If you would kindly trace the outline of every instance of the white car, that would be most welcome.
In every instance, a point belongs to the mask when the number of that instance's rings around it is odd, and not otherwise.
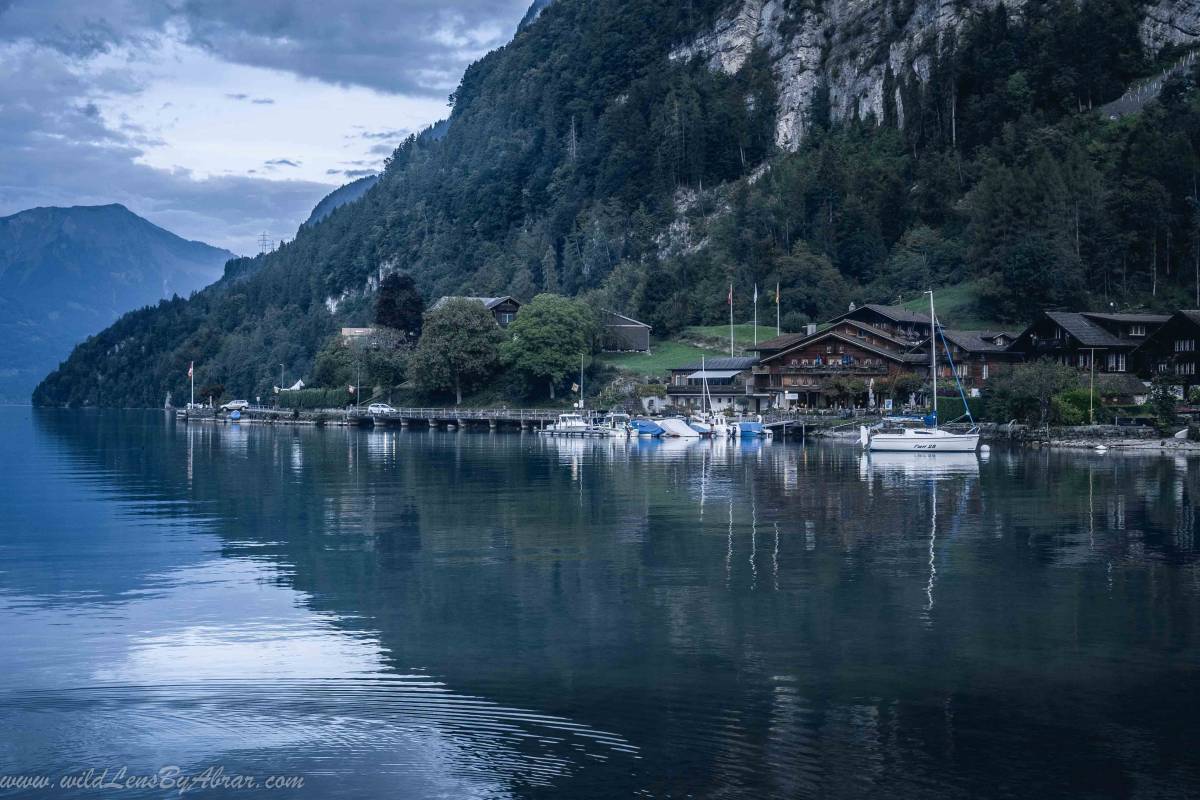
[[[396,409],[385,403],[374,403],[368,406],[368,413],[373,415],[388,414],[396,413]]]
[[[220,409],[224,411],[242,411],[246,410],[250,407],[250,403],[246,400],[233,400],[220,406]]]

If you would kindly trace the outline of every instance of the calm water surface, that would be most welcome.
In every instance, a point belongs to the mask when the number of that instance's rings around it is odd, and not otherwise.
[[[94,768],[148,776],[172,765],[185,773],[304,776],[300,790],[198,791],[187,796],[479,798],[570,797],[1190,797],[1200,792],[1200,571],[1197,544],[1200,460],[1155,456],[993,452],[987,459],[891,457],[867,461],[854,447],[743,444],[547,441],[532,435],[181,425],[157,412],[67,413],[0,408],[0,773],[61,777]],[[178,797],[160,790],[14,792],[20,796]]]

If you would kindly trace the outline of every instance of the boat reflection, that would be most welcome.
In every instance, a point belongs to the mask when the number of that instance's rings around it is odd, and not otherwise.
[[[981,461],[986,461],[986,457],[972,453],[936,453],[873,452],[865,451],[859,459],[860,478],[867,479],[877,476],[884,476],[908,478],[937,478],[957,476],[979,476]]]

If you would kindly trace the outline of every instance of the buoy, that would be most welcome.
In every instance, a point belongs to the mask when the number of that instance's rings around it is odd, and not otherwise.
[[[980,447],[980,452],[986,454],[986,453],[990,453],[990,446],[985,444]]]
[[[1095,452],[1106,452],[1108,449],[1104,444],[1099,444],[1094,447]]]

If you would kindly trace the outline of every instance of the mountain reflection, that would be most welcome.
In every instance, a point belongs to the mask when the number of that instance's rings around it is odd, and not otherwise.
[[[1196,693],[1182,677],[1195,661],[1197,460],[996,450],[985,459],[865,455],[855,447],[777,442],[664,442],[546,439],[535,435],[180,425],[158,414],[48,414],[34,417],[35,437],[56,449],[65,480],[94,487],[124,520],[150,516],[138,543],[186,533],[204,540],[174,573],[138,552],[96,592],[121,605],[122,625],[132,628],[139,602],[155,609],[120,655],[100,653],[94,679],[152,694],[155,683],[181,684],[190,702],[248,708],[250,719],[281,719],[275,751],[303,764],[347,736],[363,776],[330,765],[340,780],[368,780],[404,731],[425,730],[440,743],[420,766],[387,768],[430,781],[409,786],[415,796],[437,795],[435,776],[471,776],[470,792],[610,796],[756,793],[763,796],[1109,793],[1145,770],[1145,747],[1152,748],[1162,786],[1199,776],[1170,733]],[[49,624],[74,581],[17,581],[0,595],[33,625]],[[78,601],[80,626],[98,624],[101,605]],[[244,592],[271,592],[282,605],[262,608]],[[208,597],[204,625],[165,625],[172,614],[193,622]],[[254,699],[257,689],[275,679],[279,690]]]

